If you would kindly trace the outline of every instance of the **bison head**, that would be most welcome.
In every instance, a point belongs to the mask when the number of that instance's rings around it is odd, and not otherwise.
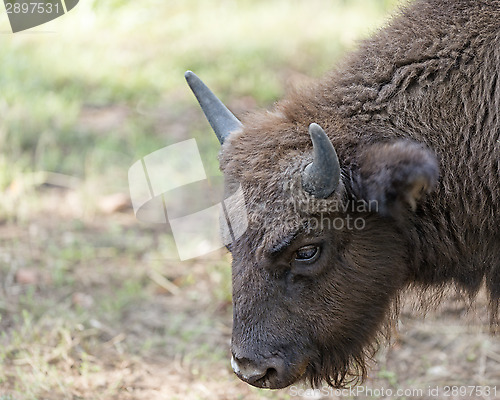
[[[416,201],[436,184],[438,173],[437,161],[433,153],[420,144],[404,139],[353,142],[336,134],[346,128],[332,121],[321,121],[328,134],[314,121],[298,123],[279,110],[254,115],[241,123],[230,112],[192,72],[186,72],[186,78],[222,145],[220,160],[228,196],[241,185],[245,201],[241,208],[246,214],[249,226],[245,233],[228,246],[233,258],[233,300],[232,367],[238,377],[252,385],[264,388],[283,388],[303,378],[316,385],[323,380],[337,388],[365,375],[365,359],[371,356],[380,331],[391,312],[391,306],[410,276],[411,244],[405,231],[416,217],[414,211],[425,214],[425,204]],[[336,153],[332,141],[336,144],[340,157]]]

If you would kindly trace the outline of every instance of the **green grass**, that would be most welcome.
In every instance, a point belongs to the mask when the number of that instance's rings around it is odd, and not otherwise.
[[[260,106],[268,105],[284,94],[286,74],[291,72],[319,76],[332,66],[333,62],[361,36],[365,36],[380,24],[395,1],[371,0],[334,1],[318,0],[307,2],[285,0],[228,2],[223,0],[201,2],[193,0],[164,2],[149,0],[139,3],[85,1],[63,17],[33,30],[32,34],[0,35],[0,85],[2,96],[0,103],[0,145],[4,150],[0,162],[0,171],[7,165],[10,172],[0,172],[0,185],[4,189],[18,172],[44,170],[55,171],[77,176],[106,179],[113,170],[126,168],[137,158],[178,140],[178,136],[205,136],[208,126],[188,118],[182,133],[170,132],[168,126],[160,126],[166,115],[171,121],[196,107],[183,79],[185,69],[193,69],[228,102],[246,96],[254,98]],[[118,123],[94,129],[80,119],[87,110],[105,111],[113,106],[123,107],[127,112]],[[2,14],[0,30],[8,31],[7,19]],[[117,186],[126,186],[122,175],[119,182],[108,178]],[[54,33],[35,33],[48,30]]]

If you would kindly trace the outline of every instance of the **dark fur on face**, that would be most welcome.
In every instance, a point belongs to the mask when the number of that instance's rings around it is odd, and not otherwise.
[[[229,193],[240,183],[244,193],[250,226],[246,233],[231,245],[233,260],[233,287],[234,321],[232,346],[234,356],[247,369],[237,372],[250,383],[260,387],[284,387],[303,377],[318,386],[322,380],[337,388],[366,375],[366,361],[373,354],[378,339],[397,308],[397,299],[408,286],[443,288],[450,284],[474,296],[484,282],[491,298],[492,327],[496,327],[500,294],[500,23],[500,0],[420,0],[411,5],[325,78],[308,87],[298,89],[277,104],[272,112],[259,112],[245,117],[242,131],[230,135],[222,147],[220,159]],[[300,173],[311,160],[312,146],[306,127],[314,122],[322,126],[337,151],[342,171],[341,184],[318,212],[313,198],[301,190]],[[320,249],[322,255],[313,263],[296,262],[297,251],[309,245]],[[349,229],[338,222],[361,217],[365,223],[362,229]],[[258,364],[270,364],[265,375],[253,381],[245,371],[257,371]],[[377,209],[361,210],[350,205],[377,203]]]

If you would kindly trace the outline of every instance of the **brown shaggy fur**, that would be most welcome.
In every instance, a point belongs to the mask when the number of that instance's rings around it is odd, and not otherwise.
[[[411,285],[436,288],[452,284],[474,296],[484,281],[490,296],[493,324],[497,324],[500,291],[500,0],[419,0],[409,6],[326,77],[311,86],[293,92],[270,112],[259,112],[243,118],[243,131],[232,134],[222,147],[220,159],[229,193],[241,183],[251,226],[244,235],[232,244],[234,320],[232,348],[235,358],[258,364],[277,357],[284,366],[253,384],[264,387],[284,387],[303,377],[318,385],[322,380],[339,387],[366,374],[365,359],[372,354],[376,340],[402,290]],[[346,211],[325,206],[322,211],[301,208],[300,204],[311,206],[313,198],[301,190],[300,173],[312,158],[312,144],[306,128],[312,121],[322,126],[336,148],[342,169],[342,183],[326,203],[332,205],[377,201],[378,210]],[[314,228],[302,222],[308,217],[346,220],[348,214],[365,222],[363,229]],[[297,249],[311,243],[321,247],[321,258],[306,269],[294,261]]]

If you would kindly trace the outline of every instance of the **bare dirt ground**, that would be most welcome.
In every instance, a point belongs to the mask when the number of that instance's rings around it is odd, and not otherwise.
[[[171,239],[164,226],[141,225],[126,205],[104,212],[97,207],[83,213],[74,211],[85,209],[85,197],[70,190],[40,188],[31,192],[37,212],[26,212],[24,217],[3,220],[0,225],[0,276],[1,280],[0,315],[0,399],[280,399],[299,398],[500,399],[500,339],[490,334],[486,300],[480,295],[473,306],[452,291],[435,311],[431,308],[424,320],[415,294],[411,295],[403,308],[391,344],[382,346],[367,382],[354,391],[339,392],[327,387],[312,392],[302,385],[279,391],[258,390],[241,382],[232,374],[229,363],[229,345],[231,328],[230,277],[230,257],[222,251],[208,258],[181,263],[170,257]],[[489,391],[457,392],[463,386],[490,387]]]

